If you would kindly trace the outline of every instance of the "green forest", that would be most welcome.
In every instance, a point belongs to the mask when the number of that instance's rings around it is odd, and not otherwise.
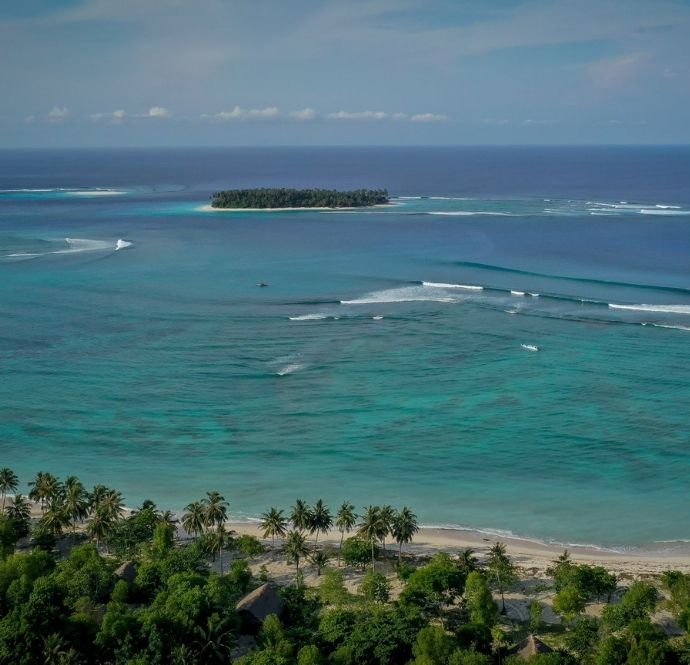
[[[532,582],[531,572],[520,569],[499,541],[482,555],[469,549],[414,556],[408,550],[419,529],[416,516],[408,507],[367,506],[359,513],[347,500],[333,512],[321,499],[310,505],[299,498],[288,511],[272,506],[261,517],[259,527],[263,540],[227,530],[229,502],[216,490],[188,505],[180,521],[150,501],[126,511],[121,493],[99,484],[88,490],[74,475],[63,480],[41,471],[29,484],[28,497],[16,493],[20,482],[11,468],[0,468],[0,665],[185,665],[189,664],[292,665],[514,665],[527,661],[539,665],[653,665],[690,663],[690,575],[675,571],[644,579],[619,579],[602,567],[575,563],[567,552],[556,559],[532,592],[528,616],[514,618],[505,611],[512,591],[523,590]],[[237,602],[259,587],[274,589],[276,611],[258,606],[256,623],[249,622]],[[275,581],[268,566],[282,565],[286,574]],[[546,621],[547,608],[559,616],[558,623]],[[664,631],[658,613],[670,619]]]
[[[219,191],[211,195],[211,206],[217,208],[313,208],[350,208],[371,206],[389,203],[389,196],[386,189],[361,189],[350,191],[342,191],[322,189],[256,188],[258,189],[240,189]]]

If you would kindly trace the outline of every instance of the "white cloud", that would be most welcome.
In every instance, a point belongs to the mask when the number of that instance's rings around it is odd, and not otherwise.
[[[614,89],[623,88],[627,86],[638,77],[647,64],[648,54],[644,53],[632,53],[622,57],[605,59],[600,60],[587,66],[587,72],[592,82],[601,89],[609,90]]]
[[[326,114],[329,119],[344,120],[383,120],[389,117],[388,113],[380,111],[369,111],[371,110],[356,112],[350,112],[341,110],[341,111]]]
[[[32,114],[33,115],[28,115],[24,118],[24,122],[27,124],[33,124],[36,120],[36,116]]]
[[[529,118],[524,120],[522,124],[526,126],[534,126],[555,125],[559,123],[559,120],[549,119],[535,119]]]
[[[313,109],[308,107],[298,111],[293,111],[289,113],[290,117],[297,120],[308,121],[313,120],[318,116],[317,112]]]
[[[448,116],[442,114],[426,113],[418,114],[411,116],[410,120],[414,122],[443,122],[448,120]]]
[[[408,118],[408,114],[400,112],[395,112],[397,113],[393,113],[392,118],[395,120],[404,120]]]
[[[168,118],[171,116],[171,112],[167,108],[159,106],[154,106],[149,109],[148,114],[144,114],[145,117],[158,118]]]
[[[113,124],[121,124],[125,119],[128,114],[122,109],[111,112],[103,112],[95,113],[90,115],[91,120],[95,122],[107,121]]]
[[[212,116],[204,114],[201,118],[208,119],[208,118],[220,121],[247,120],[266,119],[280,117],[280,110],[276,107],[266,107],[262,109],[245,109],[236,105],[231,111],[222,111]]]
[[[65,107],[61,107],[55,106],[47,113],[46,120],[49,122],[56,123],[60,123],[65,121],[70,115],[70,111]]]

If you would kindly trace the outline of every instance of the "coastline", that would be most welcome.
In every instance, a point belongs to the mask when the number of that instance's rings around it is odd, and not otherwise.
[[[621,577],[634,577],[657,576],[668,570],[677,570],[690,574],[690,543],[682,541],[666,542],[667,547],[658,549],[644,548],[617,549],[590,545],[570,545],[484,531],[436,526],[421,526],[413,541],[403,547],[403,553],[420,557],[429,557],[438,552],[456,553],[465,548],[471,548],[480,559],[486,556],[490,547],[498,541],[504,543],[509,554],[517,565],[534,577],[546,577],[546,569],[567,549],[574,562],[601,566]],[[241,521],[231,518],[226,523],[226,527],[240,535],[253,535],[266,544],[271,544],[271,538],[264,538],[258,519]],[[320,537],[319,542],[338,547],[341,535],[338,530],[332,529]],[[38,519],[41,515],[40,504],[31,501],[32,517]],[[387,542],[387,550],[397,555],[398,547],[394,542]],[[130,515],[137,510],[131,506],[123,506],[123,515]],[[172,513],[181,521],[182,511],[176,511]],[[354,532],[350,532],[346,537],[354,536]]]
[[[437,527],[421,527],[411,543],[403,547],[403,552],[417,556],[430,556],[439,551],[456,552],[465,548],[472,548],[481,559],[496,541],[504,542],[508,552],[518,566],[537,575],[543,575],[552,562],[567,549],[575,562],[601,566],[619,575],[647,576],[658,575],[667,570],[678,570],[690,573],[690,544],[679,542],[677,550],[637,550],[623,551],[580,545],[566,546],[555,543],[547,543],[512,536],[494,535],[479,531]],[[228,521],[227,526],[240,534],[254,535],[266,543],[271,539],[264,539],[258,522],[246,522]],[[321,537],[319,541],[337,546],[340,541],[340,531],[332,530]],[[386,549],[397,552],[397,545],[391,543]]]
[[[210,204],[207,204],[196,207],[195,210],[202,212],[230,212],[234,213],[243,212],[278,212],[301,211],[317,211],[321,212],[328,211],[334,212],[341,211],[352,211],[367,210],[376,208],[389,207],[397,205],[391,202],[386,204],[379,204],[371,206],[347,207],[293,207],[271,208],[225,208],[215,207]]]

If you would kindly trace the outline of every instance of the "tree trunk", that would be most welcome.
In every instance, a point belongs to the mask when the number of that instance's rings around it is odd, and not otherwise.
[[[402,550],[402,546],[403,544],[401,540],[399,543],[399,565],[401,564]]]
[[[319,532],[318,528],[316,531],[315,546],[315,548],[318,542]]]
[[[374,549],[374,541],[372,538],[371,542],[371,546],[372,566],[372,570],[375,570],[375,566]]]
[[[342,530],[341,532],[341,536],[339,548],[338,553],[338,559],[337,557],[338,566],[340,566],[341,553],[344,536],[344,532]]]

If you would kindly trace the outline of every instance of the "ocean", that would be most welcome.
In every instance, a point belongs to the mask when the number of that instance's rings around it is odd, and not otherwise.
[[[347,498],[361,510],[367,504],[409,505],[425,525],[459,526],[558,542],[659,550],[690,537],[690,147],[324,148],[54,150],[0,151],[0,466],[10,466],[25,484],[40,470],[119,488],[130,505],[149,498],[176,511],[215,488],[225,495],[235,518],[252,519],[272,505],[288,508],[296,498],[324,499],[334,508]],[[389,188],[392,206],[355,211],[209,212],[203,209],[215,189],[257,186]]]

